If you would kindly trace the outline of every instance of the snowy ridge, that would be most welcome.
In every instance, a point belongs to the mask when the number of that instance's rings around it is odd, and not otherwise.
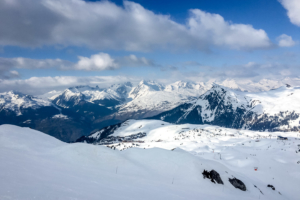
[[[133,142],[125,142],[119,146],[115,144],[109,148],[104,146],[76,143],[70,144],[61,142],[40,132],[28,128],[6,125],[0,126],[0,174],[1,178],[0,199],[40,199],[51,200],[59,197],[65,199],[88,199],[92,200],[102,198],[111,200],[128,198],[133,199],[156,199],[160,200],[167,199],[181,200],[186,199],[223,199],[227,200],[236,199],[269,199],[276,200],[287,199],[296,200],[299,196],[298,184],[299,178],[297,146],[300,140],[295,140],[295,133],[290,133],[288,143],[269,138],[265,138],[263,134],[249,131],[238,131],[204,125],[200,126],[192,125],[161,125],[161,121],[144,121],[129,121],[127,125],[121,126],[126,135],[136,132],[141,125],[145,130],[149,129],[143,143]],[[208,179],[204,179],[202,174],[204,170],[217,172],[222,180],[223,184],[214,183]],[[246,192],[234,187],[230,182],[234,177],[240,180],[246,186]],[[110,148],[117,148],[121,146],[131,148],[125,151],[117,151]],[[171,151],[172,147],[181,147]],[[259,167],[256,172],[253,167]],[[267,186],[272,185],[274,190]],[[259,136],[259,142],[255,141]]]
[[[288,85],[269,91],[256,93],[249,93],[230,89],[226,87],[214,84],[212,88],[206,92],[197,99],[183,104],[169,111],[167,111],[156,116],[152,119],[160,119],[174,123],[180,123],[213,124],[227,127],[248,129],[266,131],[295,131],[300,130],[300,107],[298,103],[300,100],[300,87],[292,87]]]
[[[66,108],[79,104],[82,101],[93,103],[97,103],[97,101],[105,100],[110,101],[112,101],[110,100],[122,102],[126,100],[128,92],[130,91],[132,87],[131,83],[127,83],[123,84],[119,84],[113,85],[110,87],[106,89],[100,89],[97,85],[96,87],[84,86],[79,86],[73,87],[66,89],[61,95],[57,95],[54,97],[49,98],[54,101],[56,105]]]
[[[15,91],[8,91],[10,92],[0,93],[0,111],[5,110],[9,110],[17,113],[17,115],[22,115],[22,109],[30,108],[32,109],[36,109],[45,106],[53,106],[51,105],[53,104],[46,100],[40,99],[36,97],[30,95],[26,95]]]
[[[183,103],[191,100],[204,93],[208,88],[203,85],[204,84],[199,84],[188,82],[179,81],[164,87],[160,84],[156,83],[152,81],[149,82],[141,81],[139,85],[130,92],[129,96],[133,98],[132,100],[125,104],[120,106],[119,111],[114,116],[126,115],[128,113],[133,113],[129,118],[133,118],[137,119],[143,117],[143,118],[155,115],[164,111],[169,110]]]

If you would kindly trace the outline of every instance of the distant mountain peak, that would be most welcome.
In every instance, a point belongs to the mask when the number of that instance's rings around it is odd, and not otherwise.
[[[154,91],[163,91],[165,88],[165,86],[161,84],[151,80],[143,80],[129,93],[129,97],[133,99],[138,97],[143,96],[149,92]]]

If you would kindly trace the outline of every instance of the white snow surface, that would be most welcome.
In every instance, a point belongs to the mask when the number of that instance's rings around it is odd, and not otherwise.
[[[104,146],[80,143],[68,144],[35,130],[9,125],[0,125],[0,199],[20,199],[25,200],[40,199],[47,200],[58,199],[71,200],[87,199],[91,200],[106,199],[112,200],[119,199],[163,199],[181,200],[190,199],[272,199],[298,199],[300,194],[298,187],[300,176],[298,160],[300,156],[294,152],[300,140],[295,140],[295,133],[286,133],[290,141],[284,142],[273,139],[262,138],[266,133],[233,130],[210,126],[188,125],[173,125],[153,120],[149,121],[145,120],[138,121],[130,120],[127,125],[122,127],[123,131],[118,132],[127,135],[136,131],[138,126],[143,125],[140,129],[148,132],[144,143],[138,143],[140,148],[131,148],[125,151],[113,150]],[[224,185],[212,183],[209,179],[203,179],[202,172],[204,170],[216,170],[222,178]],[[247,187],[247,191],[242,191],[233,187],[227,180],[233,177],[242,180]],[[252,136],[260,134],[260,141],[256,142]],[[266,184],[271,184],[277,189],[273,191]],[[196,136],[196,129],[200,130],[201,136]],[[230,133],[236,135],[228,137],[223,135]],[[181,137],[181,141],[175,140],[176,137]],[[258,167],[258,171],[254,171],[254,167]],[[256,185],[263,193],[253,186]],[[151,141],[161,139],[161,142]],[[168,150],[177,147],[172,151]]]
[[[300,170],[299,172],[300,160],[299,156],[300,134],[297,132],[260,132],[245,130],[230,129],[216,126],[206,125],[193,125],[189,124],[177,125],[168,123],[158,120],[128,120],[111,135],[123,137],[133,135],[142,132],[147,136],[130,141],[106,145],[112,149],[123,150],[134,148],[150,149],[155,148],[161,148],[171,150],[175,150],[179,148],[188,152],[201,160],[202,164],[209,162],[211,168],[215,169],[217,172],[227,170],[234,172],[239,175],[232,175],[241,180],[246,184],[247,190],[250,189],[255,185],[263,192],[263,196],[256,188],[253,191],[256,195],[249,197],[255,199],[298,199],[300,192],[296,187],[298,181],[300,181]],[[271,192],[266,186],[269,184],[273,185],[277,190]],[[283,141],[277,140],[277,136],[289,137],[287,141]],[[245,193],[243,199],[247,197],[248,193]],[[279,191],[282,194],[276,197]],[[267,196],[272,193],[276,196]],[[215,199],[228,199],[224,197]],[[224,182],[223,175],[220,176]],[[257,167],[258,171],[253,170]],[[232,199],[238,199],[237,196]]]

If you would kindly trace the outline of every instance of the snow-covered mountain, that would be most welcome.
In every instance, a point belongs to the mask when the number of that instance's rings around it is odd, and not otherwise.
[[[221,83],[235,89],[215,85],[213,88],[211,83],[198,83],[179,81],[168,85],[164,85],[156,82],[143,80],[136,86],[128,82],[123,84],[116,84],[106,88],[79,86],[69,88],[61,92],[53,91],[39,97],[35,97],[14,92],[8,92],[0,94],[0,124],[8,123],[23,126],[29,126],[66,141],[72,141],[83,135],[87,135],[91,132],[98,130],[104,127],[122,122],[128,119],[138,119],[147,118],[162,119],[174,123],[206,123],[236,128],[243,128],[257,130],[285,131],[290,130],[298,130],[299,122],[298,118],[300,111],[296,109],[298,98],[298,88],[284,88],[258,93],[241,92],[246,90],[244,86],[231,79]],[[260,83],[259,90],[264,90],[276,86],[275,82],[266,79]],[[261,89],[268,84],[272,86]],[[292,92],[293,96],[286,96]],[[260,108],[266,111],[260,112]]]
[[[152,118],[153,119],[160,119],[169,122],[175,123],[212,124],[227,127],[266,131],[296,131],[300,130],[300,107],[298,103],[300,100],[300,87],[292,87],[288,85],[270,91],[255,93],[250,93],[234,90],[215,84],[213,87],[202,95],[196,100],[185,103],[171,110],[162,113]]]
[[[57,91],[52,91],[44,95],[36,97],[19,93],[9,92],[1,94],[0,103],[2,112],[0,112],[1,119],[0,124],[9,123],[22,126],[29,126],[45,132],[64,141],[71,141],[78,138],[81,130],[83,135],[95,130],[100,129],[106,126],[121,122],[129,118],[134,118],[138,119],[155,115],[172,108],[182,103],[192,99],[203,93],[205,89],[199,85],[193,83],[179,82],[166,86],[152,81],[141,81],[135,88],[131,83],[117,84],[113,85],[108,88],[104,88],[85,86],[78,86],[69,88],[61,92]]]
[[[129,120],[113,132],[112,137],[120,139],[128,136],[129,140],[107,145],[94,145],[79,143],[64,143],[43,133],[31,129],[8,125],[0,125],[0,199],[22,199],[27,200],[36,199],[51,200],[59,198],[64,199],[84,199],[95,200],[101,198],[110,200],[127,199],[163,200],[168,199],[176,200],[221,199],[229,200],[236,199],[265,199],[280,200],[286,199],[297,200],[300,194],[298,189],[299,181],[299,152],[297,133],[285,133],[289,141],[278,141],[273,137],[269,137],[269,133],[262,133],[245,130],[241,131],[206,125],[174,125],[157,120]],[[135,139],[130,139],[135,134],[140,132],[145,133],[143,137]]]
[[[49,101],[34,97],[34,96],[22,94],[22,93],[14,91],[10,91],[8,92],[0,93],[0,112],[3,111],[10,111],[14,112],[18,115],[22,115],[24,110],[29,109],[37,109],[42,107],[51,106],[53,105]]]
[[[127,82],[128,83],[112,85],[111,87],[104,89],[99,88],[98,86],[94,87],[86,86],[78,86],[69,88],[65,90],[62,94],[58,95],[56,95],[50,98],[57,105],[66,108],[72,107],[84,102],[94,103],[95,104],[107,106],[112,106],[117,105],[126,101],[129,92],[132,88],[132,87],[131,83]]]
[[[129,94],[129,98],[132,98],[132,100],[120,106],[117,112],[112,115],[112,117],[121,121],[128,119],[138,119],[153,116],[164,111],[169,110],[183,103],[194,99],[205,92],[208,88],[204,84],[200,84],[188,82],[179,81],[169,85],[164,86],[160,84],[153,81],[141,81]]]
[[[30,127],[39,130],[55,137],[63,141],[73,141],[82,135],[82,133],[88,133],[92,130],[89,123],[85,120],[75,115],[69,116],[61,114],[64,110],[56,106],[48,100],[43,99],[29,95],[26,95],[19,92],[11,91],[10,92],[0,93],[0,124],[12,124],[21,126]],[[65,112],[68,114],[70,112]]]

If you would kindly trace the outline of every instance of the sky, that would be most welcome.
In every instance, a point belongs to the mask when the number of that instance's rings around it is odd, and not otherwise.
[[[229,80],[258,82],[265,79],[271,80],[300,79],[300,0],[213,0],[163,0],[159,1],[147,0],[126,1],[116,0],[109,1],[57,0],[0,0],[0,92],[15,90],[31,94],[40,94],[53,90],[62,90],[68,87],[79,85],[98,85],[105,88],[111,84],[129,81],[136,83],[143,79],[149,79],[164,83],[170,83],[180,80],[197,82],[220,81]]]

